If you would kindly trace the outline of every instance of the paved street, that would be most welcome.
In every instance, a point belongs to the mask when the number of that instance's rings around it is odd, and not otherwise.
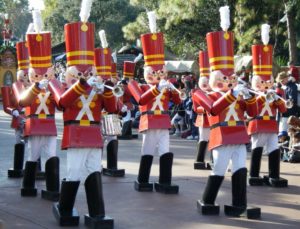
[[[221,188],[217,201],[221,206],[221,214],[217,216],[203,216],[197,212],[196,205],[197,199],[201,198],[209,171],[197,171],[193,169],[196,141],[189,141],[171,137],[171,149],[175,155],[173,171],[174,182],[180,186],[179,195],[165,195],[157,193],[140,193],[133,190],[133,183],[137,175],[140,157],[141,137],[137,140],[120,141],[119,160],[119,168],[126,168],[126,174],[125,178],[114,178],[104,177],[104,191],[107,215],[114,218],[115,229],[165,229],[232,228],[273,228],[300,228],[300,164],[281,163],[282,177],[287,178],[289,182],[289,188],[253,187],[248,187],[248,203],[262,208],[262,220],[251,220],[225,217],[222,205],[231,203],[231,192],[230,173],[226,173],[226,178]],[[4,228],[24,228],[28,229],[47,228],[59,228],[52,213],[52,203],[41,199],[40,190],[45,187],[44,181],[37,181],[39,196],[35,198],[20,198],[20,191],[21,179],[7,179],[7,169],[12,166],[14,136],[14,132],[10,127],[10,118],[1,109],[0,117],[0,218],[3,222]],[[87,211],[83,182],[81,182],[75,205],[81,216],[79,228],[85,228],[83,222],[83,216]],[[64,152],[59,149],[62,130],[61,114],[57,116],[59,139],[57,151],[61,161],[61,179],[66,173],[66,157]],[[153,181],[157,181],[158,171],[158,157],[156,157],[152,168],[151,177]],[[262,170],[264,175],[267,170],[267,158],[263,157]],[[102,164],[107,164],[105,159]],[[46,158],[42,158],[44,164]],[[103,158],[106,159],[106,153]]]

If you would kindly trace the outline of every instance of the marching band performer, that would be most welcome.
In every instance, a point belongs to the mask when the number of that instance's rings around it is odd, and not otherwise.
[[[193,103],[196,114],[197,112],[197,117],[195,125],[199,128],[199,140],[197,148],[197,153],[196,160],[194,164],[194,169],[211,169],[210,165],[209,163],[205,164],[205,155],[207,150],[207,146],[209,138],[209,130],[210,132],[208,118],[206,112],[201,105],[197,103],[195,99],[193,97],[195,90],[192,94]],[[200,75],[198,84],[200,89],[204,92],[209,93],[211,92],[211,89],[209,85],[209,72],[210,74],[209,67],[208,52],[206,51],[200,51],[199,54],[199,65]]]
[[[74,226],[79,224],[79,216],[75,208],[73,208],[81,178],[87,174],[84,184],[87,198],[88,212],[85,216],[85,225],[91,228],[97,228],[102,226],[106,228],[113,228],[113,219],[106,216],[104,202],[102,184],[101,159],[103,145],[103,141],[100,127],[101,113],[103,108],[108,112],[117,112],[117,106],[116,100],[111,90],[104,87],[97,75],[94,63],[94,24],[88,21],[92,4],[92,0],[83,0],[81,4],[81,13],[80,11],[81,22],[77,22],[66,24],[64,28],[65,32],[65,37],[67,61],[66,82],[69,88],[65,91],[61,86],[59,81],[53,79],[50,83],[50,89],[55,96],[56,103],[63,109],[63,116],[64,126],[62,143],[61,148],[67,152],[67,177],[61,182],[61,193],[59,201],[53,205],[53,212],[60,226]]]
[[[22,108],[17,104],[16,97],[11,87],[7,86],[2,86],[1,90],[3,101],[3,110],[8,114],[12,116],[11,128],[15,129],[16,143],[14,147],[14,167],[8,170],[8,177],[13,177],[17,178],[23,176],[23,171],[24,153],[25,145],[22,140],[23,136],[24,124],[24,112]],[[17,57],[18,61],[17,82],[23,84],[24,88],[30,85],[28,75],[29,59],[28,54],[28,50],[26,42],[17,42],[16,45]]]
[[[143,134],[142,153],[139,170],[138,177],[135,183],[135,189],[138,191],[153,191],[153,184],[149,183],[149,179],[153,156],[157,147],[160,158],[160,162],[159,182],[155,183],[155,189],[157,192],[170,193],[178,193],[179,186],[171,184],[173,159],[173,153],[169,152],[169,138],[170,118],[168,112],[168,104],[171,99],[176,103],[180,103],[179,93],[174,90],[167,90],[171,87],[170,83],[166,80],[167,74],[164,62],[164,47],[163,34],[159,32],[156,32],[156,20],[154,12],[149,12],[148,14],[151,33],[141,35],[145,62],[144,75],[147,84],[139,85],[137,81],[131,80],[128,84],[128,88],[138,104],[141,114],[139,130]]]
[[[249,122],[248,131],[251,136],[252,148],[252,154],[251,159],[249,184],[254,186],[266,184],[276,187],[287,187],[288,181],[285,179],[279,177],[280,173],[280,152],[278,146],[278,125],[275,119],[276,117],[277,110],[281,113],[286,112],[286,106],[284,100],[277,95],[272,89],[274,82],[272,75],[272,45],[268,45],[269,39],[269,33],[270,27],[267,23],[262,26],[262,37],[263,45],[253,45],[252,47],[253,69],[252,88],[259,93],[256,100],[258,105],[258,115]],[[264,179],[259,176],[261,160],[263,149],[268,153],[269,175],[264,177]]]
[[[240,216],[245,212],[248,218],[260,218],[260,208],[247,208],[246,187],[247,172],[246,165],[246,148],[245,144],[249,142],[249,137],[247,134],[244,118],[245,112],[252,117],[257,114],[255,98],[250,95],[248,89],[241,85],[237,85],[237,79],[234,73],[233,33],[226,30],[230,27],[229,10],[229,6],[220,7],[221,21],[221,26],[224,31],[211,32],[206,35],[211,73],[209,83],[214,92],[207,95],[203,91],[199,90],[194,93],[194,97],[209,114],[210,132],[209,150],[212,150],[214,165],[212,173],[208,178],[207,184],[201,200],[198,200],[197,205],[198,209],[204,214],[219,214],[219,206],[215,204],[215,200],[222,182],[230,160],[232,161],[232,205],[225,205],[225,214],[231,216]]]
[[[118,138],[121,139],[127,139],[138,138],[138,134],[132,134],[132,121],[131,112],[134,108],[134,104],[132,102],[132,96],[128,88],[128,82],[134,79],[135,69],[136,63],[141,59],[143,55],[139,54],[134,60],[133,62],[131,61],[124,61],[123,66],[123,80],[121,81],[123,85],[124,90],[124,94],[122,98],[123,102],[122,113],[123,111],[122,124],[122,135]]]
[[[51,33],[42,31],[42,22],[40,10],[33,10],[33,17],[34,27],[36,32],[30,32],[26,34],[28,47],[30,64],[29,71],[29,78],[32,85],[22,92],[22,85],[18,84],[14,84],[14,91],[17,96],[17,100],[20,106],[25,107],[25,113],[26,119],[24,132],[24,136],[28,137],[28,147],[29,157],[26,163],[24,172],[23,185],[21,191],[21,196],[37,196],[37,190],[35,187],[35,182],[37,165],[37,161],[40,157],[42,149],[47,154],[46,171],[46,184],[47,190],[42,190],[42,198],[50,200],[57,200],[59,195],[59,159],[56,155],[56,138],[57,132],[54,118],[56,105],[52,96],[47,89],[48,81],[54,78],[54,72],[51,61]]]
[[[112,57],[111,50],[108,45],[106,38],[105,31],[101,30],[99,33],[100,41],[101,39],[102,48],[96,48],[95,51],[94,61],[97,72],[98,77],[100,77],[103,82],[112,81],[112,71],[111,73],[112,65],[112,60],[111,62]],[[118,140],[116,135],[105,135],[105,139],[107,143],[106,149],[107,155],[107,168],[103,168],[103,175],[115,177],[122,177],[126,174],[124,169],[118,169]]]

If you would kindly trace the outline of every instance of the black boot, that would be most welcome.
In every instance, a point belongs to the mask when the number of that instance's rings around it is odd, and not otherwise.
[[[197,144],[197,153],[196,160],[194,164],[194,169],[197,170],[205,170],[207,169],[211,170],[211,168],[209,164],[208,163],[206,164],[204,160],[205,160],[205,155],[207,148],[208,141],[202,141]]]
[[[241,168],[232,175],[232,205],[226,205],[224,206],[224,210],[226,215],[235,217],[246,216],[250,219],[255,219],[260,218],[260,208],[247,208],[247,193],[246,189],[247,185],[246,183],[247,177],[247,169],[245,168]]]
[[[45,169],[46,179],[46,190],[42,190],[41,195],[43,199],[46,199],[52,201],[58,201],[59,199],[59,158],[55,156],[56,157],[52,157],[46,161]]]
[[[108,229],[113,228],[113,226],[114,222],[112,218],[105,216],[105,209],[103,196],[102,183],[101,173],[99,172],[94,172],[88,176],[85,181],[86,199],[87,197],[88,211],[90,213],[85,215],[85,225],[90,228],[103,228]]]
[[[125,174],[125,170],[123,169],[118,169],[117,165],[118,159],[118,140],[111,140],[107,145],[107,168],[103,168],[103,175],[105,175],[115,177],[123,177]]]
[[[80,182],[81,181],[67,181],[63,180],[61,184],[61,191],[60,193],[59,202],[53,204],[53,213],[58,222],[60,226],[78,226],[79,224],[79,216],[77,211],[74,207],[76,196]]]
[[[27,161],[25,165],[24,175],[23,180],[23,182],[21,190],[21,196],[37,196],[37,190],[35,186],[36,174],[36,170],[37,162],[31,161]]]
[[[19,144],[15,144],[14,149],[14,164],[13,168],[9,169],[8,172],[8,177],[11,178],[19,178],[23,176],[23,171],[24,155],[24,151],[25,145],[22,143],[17,143]]]
[[[122,139],[127,140],[134,139],[138,138],[138,135],[136,134],[132,134],[132,120],[130,120],[128,121],[123,123],[122,128],[122,135],[117,137],[119,138],[117,139]]]
[[[45,171],[42,171],[42,166],[41,157],[39,157],[38,161],[37,159],[37,164],[36,179],[39,180],[45,180],[46,178]]]
[[[155,189],[158,193],[159,192],[167,194],[177,194],[179,190],[179,189],[178,185],[174,185],[171,183],[172,175],[173,155],[173,153],[169,152],[167,153],[166,153],[160,157],[160,167],[159,182],[156,182],[155,185]]]
[[[288,185],[288,181],[285,179],[280,177],[280,151],[281,150],[277,149],[275,150],[269,154],[268,163],[269,161],[269,176],[264,176],[264,182],[268,185],[270,185],[274,187],[287,187]]]
[[[139,191],[152,192],[153,190],[153,183],[149,183],[149,180],[153,157],[152,155],[143,155],[141,158],[140,164],[138,177],[134,184],[135,190]]]
[[[250,166],[250,170],[249,185],[254,186],[262,186],[263,184],[263,178],[259,176],[261,164],[261,161],[263,149],[262,147],[258,147],[252,150],[252,152]]]
[[[202,213],[204,215],[218,215],[220,210],[220,209],[219,205],[215,204],[215,201],[220,187],[224,179],[224,176],[222,176],[212,175],[208,177],[208,179],[205,190],[203,194],[202,199],[197,201],[197,205],[198,211]]]

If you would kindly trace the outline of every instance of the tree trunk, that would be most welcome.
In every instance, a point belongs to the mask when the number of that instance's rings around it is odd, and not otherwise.
[[[297,61],[297,49],[296,34],[294,26],[294,19],[295,17],[293,7],[290,7],[288,1],[286,1],[285,4],[285,10],[287,17],[287,28],[289,47],[289,59],[290,63],[293,63],[293,65],[296,65]]]

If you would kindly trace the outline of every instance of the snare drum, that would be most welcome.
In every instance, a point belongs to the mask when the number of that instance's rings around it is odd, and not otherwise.
[[[101,127],[103,136],[104,135],[111,136],[120,135],[122,134],[122,130],[121,121],[118,115],[114,114],[107,114],[102,116]]]

